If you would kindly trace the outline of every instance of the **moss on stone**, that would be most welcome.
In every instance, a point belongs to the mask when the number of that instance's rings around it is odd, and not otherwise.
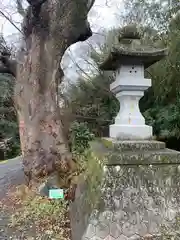
[[[119,37],[119,42],[122,38],[133,39],[141,39],[141,36],[139,26],[138,28],[137,24],[130,24],[126,26],[121,29],[120,28]]]
[[[164,163],[170,163],[171,161],[171,156],[161,156],[161,162]]]
[[[97,155],[92,149],[88,149],[90,150],[85,151],[83,155],[79,156],[78,160],[80,167],[81,165],[80,173],[78,176],[78,180],[77,184],[82,184],[86,186],[82,193],[83,193],[83,203],[87,207],[85,207],[87,211],[91,212],[92,210],[96,208],[99,203],[101,196],[101,187],[103,176],[103,168],[105,159],[106,158],[97,156]]]
[[[113,147],[113,143],[111,139],[106,138],[102,138],[101,141],[103,145],[107,148],[108,148],[112,149]]]

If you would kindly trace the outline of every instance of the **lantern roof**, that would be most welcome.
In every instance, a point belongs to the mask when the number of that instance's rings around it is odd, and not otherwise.
[[[137,65],[141,65],[143,64],[145,68],[147,68],[155,63],[159,61],[163,58],[168,55],[168,53],[167,48],[161,49],[156,47],[151,44],[143,44],[142,37],[140,31],[136,25],[135,24],[131,24],[121,29],[121,30],[118,37],[118,44],[115,44],[111,49],[108,55],[105,60],[105,61],[100,64],[100,69],[103,70],[107,70],[111,71],[116,70],[123,64],[124,65],[133,65],[131,64]]]

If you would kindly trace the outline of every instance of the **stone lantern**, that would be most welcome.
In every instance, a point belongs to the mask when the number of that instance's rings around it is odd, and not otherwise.
[[[179,230],[180,202],[179,198],[180,194],[180,152],[165,148],[165,143],[153,140],[149,140],[152,136],[152,127],[145,125],[145,121],[140,112],[138,104],[140,99],[143,95],[145,90],[151,86],[151,79],[144,79],[144,70],[167,55],[167,49],[157,49],[151,46],[143,46],[142,41],[137,29],[132,25],[124,28],[119,37],[119,44],[112,49],[108,57],[100,68],[104,70],[116,71],[116,80],[110,86],[112,91],[116,96],[120,102],[120,111],[115,120],[115,124],[110,126],[110,138],[104,138],[94,142],[91,146],[94,152],[99,158],[104,157],[103,164],[101,184],[97,183],[97,187],[95,193],[100,193],[98,204],[94,205],[94,209],[88,210],[86,196],[88,185],[84,184],[79,184],[76,190],[75,200],[70,206],[72,240],[130,240],[179,239]]]
[[[120,110],[118,114],[115,119],[115,124],[110,126],[110,137],[125,140],[152,139],[152,127],[145,124],[145,120],[140,111],[139,106],[139,101],[144,95],[144,91],[151,87],[151,79],[144,78],[144,70],[153,64],[157,62],[167,55],[167,49],[158,49],[154,47],[145,45],[142,44],[142,40],[137,28],[135,25],[130,25],[123,28],[119,36],[119,44],[113,47],[109,55],[105,61],[100,65],[100,69],[106,71],[116,71],[116,79],[110,86],[111,91],[115,94],[120,103]]]

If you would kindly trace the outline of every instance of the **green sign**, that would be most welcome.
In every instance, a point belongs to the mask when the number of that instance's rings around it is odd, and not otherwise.
[[[63,199],[64,197],[64,193],[63,189],[53,189],[49,190],[49,198],[52,199]]]

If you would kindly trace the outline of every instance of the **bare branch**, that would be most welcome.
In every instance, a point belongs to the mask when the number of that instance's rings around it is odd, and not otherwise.
[[[106,0],[105,6],[106,5],[108,7],[110,7],[108,1],[109,0]]]
[[[84,78],[86,78],[88,81],[90,78],[90,76],[81,68],[77,62],[73,57],[71,50],[69,48],[69,50],[71,54],[69,56],[72,61],[76,66],[76,68],[77,66],[79,70],[85,75]]]
[[[87,59],[83,58],[84,62],[88,63],[86,64],[93,66],[91,67],[95,69],[93,70],[96,70],[98,72],[100,72],[99,68],[97,68],[99,67],[95,65],[97,64],[94,64]],[[94,72],[94,71],[93,71],[93,72]]]
[[[4,35],[0,35],[0,55],[2,52],[10,55],[11,55],[11,51],[7,45],[5,40],[3,36]]]
[[[25,17],[26,13],[26,11],[23,7],[22,4],[22,0],[16,0],[17,8],[19,14],[23,17]]]
[[[87,8],[88,6],[88,12],[89,12],[93,5],[95,1],[96,0],[89,0],[88,4]]]
[[[15,25],[11,19],[0,10],[0,14],[6,19],[10,22],[10,24],[14,26],[22,35],[24,33]]]

